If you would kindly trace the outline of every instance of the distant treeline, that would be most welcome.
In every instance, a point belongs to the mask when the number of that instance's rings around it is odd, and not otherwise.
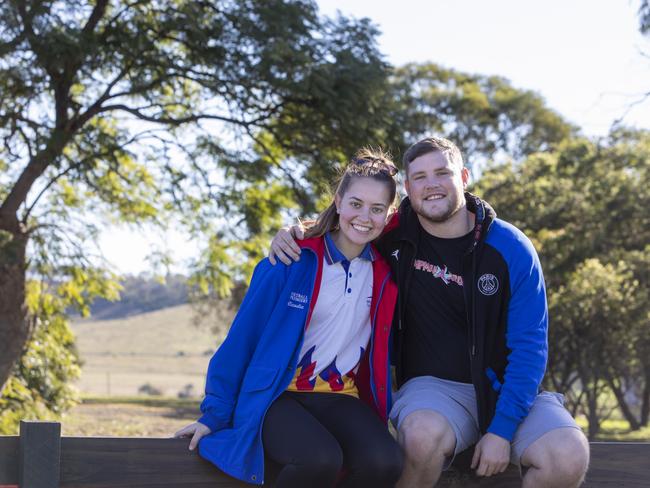
[[[125,276],[121,282],[123,288],[120,293],[120,300],[113,302],[103,299],[96,299],[91,306],[91,318],[98,320],[116,319],[178,305],[188,302],[187,278],[182,275],[167,275],[162,283],[160,279],[144,276]]]

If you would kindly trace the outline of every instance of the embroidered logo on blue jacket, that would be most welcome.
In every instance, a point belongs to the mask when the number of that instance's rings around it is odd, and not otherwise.
[[[287,304],[290,308],[291,307],[299,309],[303,309],[308,302],[308,296],[297,292],[291,292],[289,300]]]

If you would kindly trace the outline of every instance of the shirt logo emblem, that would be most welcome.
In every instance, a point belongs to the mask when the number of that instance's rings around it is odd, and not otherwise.
[[[391,256],[393,256],[398,262],[399,258],[399,249],[396,249],[396,250],[392,252]]]
[[[488,296],[494,295],[498,290],[499,286],[499,282],[497,278],[492,274],[483,274],[478,280],[477,286],[479,290],[483,295]]]

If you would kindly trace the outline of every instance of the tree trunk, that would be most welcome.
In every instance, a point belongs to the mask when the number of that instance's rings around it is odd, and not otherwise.
[[[598,391],[597,386],[594,390],[587,393],[588,415],[587,413],[588,425],[588,438],[591,442],[595,439],[600,430],[600,422],[601,422],[598,410]]]
[[[29,335],[28,315],[25,300],[26,258],[26,246],[28,238],[24,233],[12,233],[0,229],[0,393],[1,393],[12,371],[14,364],[20,359]]]
[[[624,417],[630,425],[630,430],[635,431],[640,429],[641,425],[635,416],[630,407],[625,399],[625,394],[620,387],[612,377],[608,377],[607,382],[610,388],[614,394],[616,398],[619,408]]]
[[[648,425],[650,410],[650,365],[646,365],[644,368],[644,386],[642,396],[642,404],[640,418],[640,422],[643,427]]]

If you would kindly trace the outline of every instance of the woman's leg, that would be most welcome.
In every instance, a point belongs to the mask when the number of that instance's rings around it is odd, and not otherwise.
[[[400,447],[390,434],[387,428],[370,408],[361,401],[348,395],[325,393],[309,393],[302,396],[308,396],[302,403],[334,437],[343,450],[343,462],[346,475],[339,487],[380,488],[393,487],[401,475],[403,464],[403,458]]]
[[[317,419],[286,391],[270,406],[265,418],[262,432],[265,455],[273,461],[283,466],[274,485],[278,488],[303,488],[308,487],[321,488],[332,488],[342,467],[343,454],[337,441]]]

